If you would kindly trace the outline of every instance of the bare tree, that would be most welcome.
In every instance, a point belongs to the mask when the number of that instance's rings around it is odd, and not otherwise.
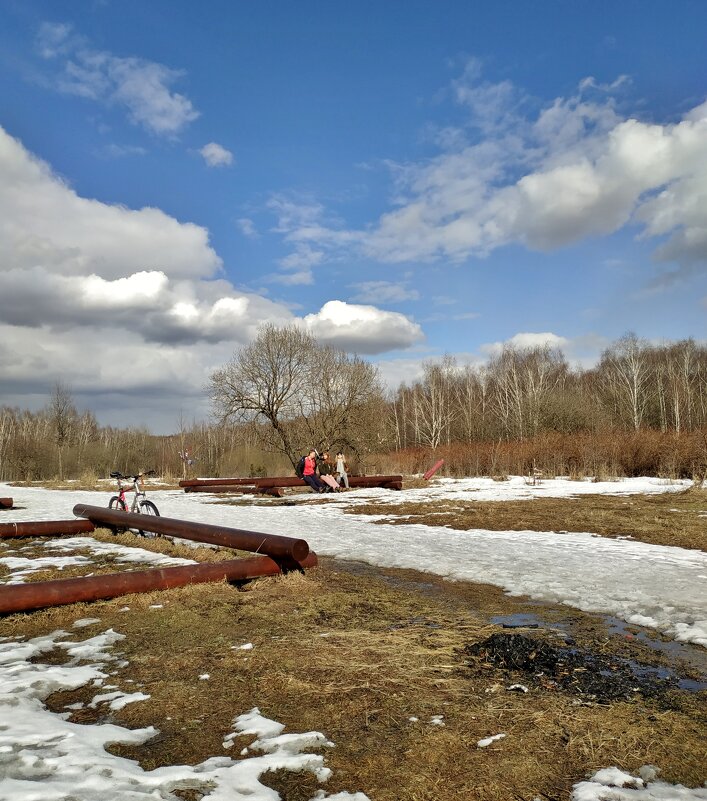
[[[213,407],[220,419],[252,423],[254,433],[264,447],[286,455],[294,467],[304,447],[330,448],[338,445],[356,449],[362,433],[359,427],[366,423],[362,411],[373,398],[381,394],[376,370],[372,365],[338,350],[320,346],[314,338],[297,326],[279,328],[271,324],[262,326],[254,342],[238,351],[226,366],[212,374],[210,387]]]
[[[635,431],[640,429],[650,396],[651,380],[646,343],[640,341],[635,334],[629,333],[621,338],[602,354],[599,370],[602,377],[605,394],[608,400],[613,406],[619,418],[625,420]]]
[[[53,437],[58,453],[58,467],[59,479],[63,481],[63,456],[65,447],[70,443],[75,431],[78,415],[69,386],[58,380],[53,388],[48,407],[48,415],[52,430]]]
[[[460,425],[459,439],[467,441],[483,438],[487,431],[490,402],[489,395],[489,378],[488,371],[485,366],[477,368],[467,365],[460,374],[455,385],[456,403]]]
[[[16,429],[15,415],[7,408],[0,408],[0,480],[6,480],[9,476],[6,461],[7,452],[14,437]]]
[[[451,425],[457,413],[453,405],[453,387],[457,370],[457,366],[453,357],[447,355],[439,363],[430,361],[423,364],[424,375],[422,380],[415,384],[413,396],[417,425],[418,441],[434,449],[438,447],[445,438],[450,441]]]

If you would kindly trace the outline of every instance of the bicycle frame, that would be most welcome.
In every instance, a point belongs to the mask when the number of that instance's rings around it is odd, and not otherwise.
[[[113,471],[110,475],[118,481],[118,494],[111,498],[109,504],[109,508],[136,513],[159,516],[160,514],[154,503],[146,499],[147,495],[141,484],[142,475],[151,475],[155,471],[150,471],[147,473],[127,476],[117,471]],[[134,493],[132,502],[129,506],[125,495],[130,492]],[[123,482],[129,480],[132,482],[132,486],[125,485]]]
[[[139,511],[139,498],[146,499],[146,493],[141,487],[140,483],[141,475],[126,476],[118,475],[116,477],[118,481],[118,496],[127,511],[134,512]],[[128,505],[126,498],[126,494],[130,492],[134,493],[132,504]],[[122,482],[127,478],[132,479],[132,487],[125,487]]]

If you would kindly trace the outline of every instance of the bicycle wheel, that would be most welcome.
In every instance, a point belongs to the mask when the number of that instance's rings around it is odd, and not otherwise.
[[[109,502],[109,508],[112,509],[122,511],[127,511],[126,503],[117,496],[112,496]]]
[[[161,516],[155,504],[148,500],[140,501],[139,508],[139,512],[142,514],[154,516]],[[154,537],[159,535],[153,532],[144,531],[139,528],[138,533],[141,536],[149,536]]]
[[[148,500],[140,501],[139,508],[140,513],[148,515],[157,516],[161,516],[155,504]]]

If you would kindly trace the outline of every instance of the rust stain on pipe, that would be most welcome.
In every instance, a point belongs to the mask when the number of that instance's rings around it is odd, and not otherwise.
[[[304,560],[275,560],[267,556],[205,564],[193,565],[74,578],[0,587],[0,615],[77,602],[111,598],[127,594],[172,588],[197,583],[213,582],[222,580],[237,581],[317,566],[317,555],[311,551]]]
[[[0,538],[10,538],[40,536],[57,536],[92,532],[96,528],[90,520],[63,520],[61,521],[44,521],[9,523],[0,523]]]
[[[79,517],[87,518],[92,522],[125,529],[134,528],[165,535],[218,545],[235,549],[255,552],[281,559],[291,559],[298,562],[304,560],[309,552],[309,546],[305,540],[170,518],[127,512],[77,503],[73,509],[73,514]]]

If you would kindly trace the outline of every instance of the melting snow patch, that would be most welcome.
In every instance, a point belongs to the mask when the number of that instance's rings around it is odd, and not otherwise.
[[[477,748],[483,748],[487,747],[496,741],[506,737],[506,733],[502,733],[482,739],[477,742]]]
[[[707,788],[690,789],[681,785],[672,785],[656,779],[658,771],[654,766],[647,765],[641,768],[638,776],[634,776],[614,767],[606,768],[599,771],[587,781],[576,784],[572,790],[571,801],[705,801],[707,797]]]
[[[118,691],[99,694],[95,696],[89,705],[92,708],[96,708],[99,703],[109,702],[110,709],[116,711],[121,709],[131,703],[148,699],[152,696],[139,692],[128,694]]]
[[[0,799],[16,801],[94,801],[98,798],[125,801],[150,798],[176,801],[175,789],[195,789],[214,801],[248,797],[249,801],[275,801],[279,796],[258,781],[263,773],[282,769],[310,773],[323,783],[331,776],[322,756],[309,751],[333,746],[322,733],[283,734],[284,725],[263,717],[257,708],[234,719],[234,734],[225,736],[224,748],[238,735],[255,735],[256,739],[246,751],[258,754],[235,762],[227,757],[213,757],[195,766],[168,766],[145,772],[137,762],[109,754],[104,748],[111,743],[141,745],[158,733],[153,727],[131,730],[113,724],[87,725],[71,723],[64,714],[51,714],[42,703],[52,692],[76,689],[89,683],[100,687],[108,676],[100,667],[112,658],[106,649],[123,637],[112,630],[83,642],[60,642],[69,635],[62,630],[24,642],[5,640],[0,646]],[[64,648],[74,661],[93,657],[97,665],[49,665],[28,661],[58,646]],[[111,700],[111,705],[143,699],[113,691],[95,697],[93,704]],[[331,801],[369,801],[363,793],[326,795],[322,790],[314,797]]]

